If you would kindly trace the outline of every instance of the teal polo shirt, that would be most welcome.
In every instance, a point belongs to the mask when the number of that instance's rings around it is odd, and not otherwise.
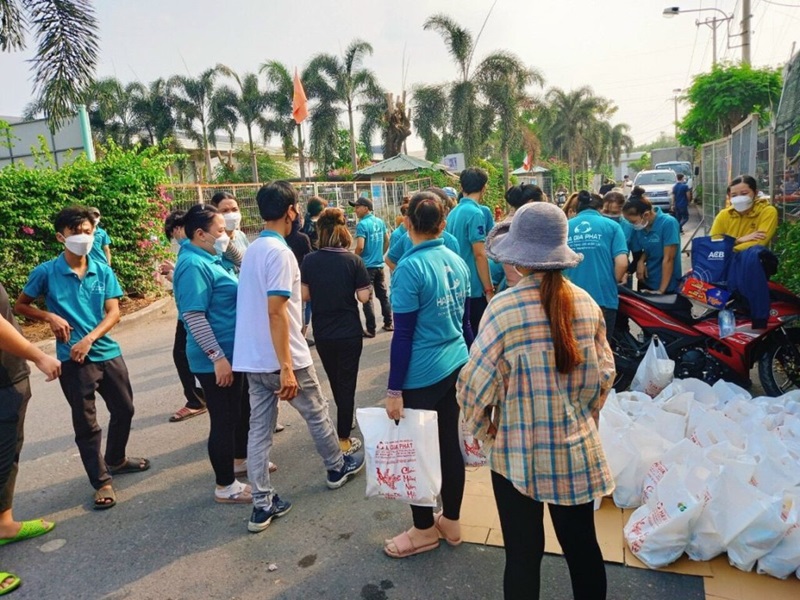
[[[464,339],[462,325],[465,301],[470,292],[469,272],[463,260],[456,254],[444,247],[444,239],[438,238],[414,246],[403,258],[393,273],[390,298],[393,311],[397,313],[417,313],[416,327],[413,336],[410,362],[403,389],[418,389],[436,383],[467,362],[468,352]]]
[[[48,311],[66,320],[72,328],[69,343],[56,341],[57,357],[61,362],[70,360],[70,349],[99,325],[106,315],[105,300],[123,297],[123,292],[113,271],[105,262],[98,262],[89,257],[87,269],[82,279],[71,269],[63,252],[58,257],[39,265],[33,269],[23,290],[24,294],[32,298],[44,297]],[[117,342],[105,334],[93,343],[87,357],[90,362],[100,362],[113,359],[121,355],[121,350]]]
[[[476,298],[483,296],[483,284],[479,278],[472,246],[475,242],[485,242],[488,231],[487,226],[489,221],[486,215],[477,202],[470,198],[465,197],[460,200],[458,205],[452,210],[448,216],[445,230],[454,236],[459,246],[459,255],[468,267],[470,275],[470,297]]]
[[[107,258],[103,249],[105,245],[109,247],[112,243],[111,239],[105,230],[99,226],[96,226],[94,233],[94,243],[89,255],[91,259],[98,261],[102,263],[108,264]]]
[[[662,264],[665,247],[671,245],[678,246],[673,268],[673,274],[665,293],[676,293],[682,273],[681,268],[680,243],[680,229],[678,221],[673,217],[662,212],[660,208],[654,206],[656,216],[650,228],[638,231],[634,230],[631,239],[631,248],[633,252],[643,251],[646,255],[646,263],[648,276],[644,283],[650,289],[657,290],[661,284],[662,272]]]
[[[173,290],[180,318],[187,312],[203,312],[218,343],[228,360],[232,363],[236,316],[236,309],[238,282],[237,278],[223,267],[221,259],[218,255],[209,253],[193,244],[189,243],[183,245],[179,254],[173,277]],[[194,373],[214,373],[214,365],[198,344],[187,327],[187,338],[186,351],[190,369]]]
[[[564,271],[565,275],[574,283],[589,293],[599,306],[610,309],[617,309],[619,305],[617,283],[614,267],[615,257],[628,254],[628,248],[621,226],[610,219],[605,217],[595,210],[586,209],[568,221],[568,246],[576,252],[583,254],[583,260],[575,267]]]
[[[364,238],[364,249],[361,255],[367,268],[380,268],[384,266],[383,252],[384,244],[384,240],[387,230],[384,222],[369,211],[366,216],[359,221],[356,230],[356,238]]]
[[[390,239],[390,247],[387,256],[396,266],[400,260],[413,246],[413,243],[406,231],[405,235],[401,236],[393,247]],[[459,255],[459,246],[458,242],[454,236],[446,231],[443,231],[441,237],[444,242],[444,246]]]
[[[389,249],[388,253],[391,259],[391,254],[393,249],[407,231],[404,224],[402,222],[398,227],[394,229],[390,235],[389,244]]]

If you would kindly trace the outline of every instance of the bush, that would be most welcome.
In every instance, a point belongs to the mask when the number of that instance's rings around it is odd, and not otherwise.
[[[794,223],[784,222],[778,229],[774,251],[779,259],[779,269],[775,279],[796,294],[800,294],[800,223]]]
[[[112,265],[127,295],[141,296],[160,292],[160,287],[153,276],[157,262],[167,255],[168,248],[163,242],[163,219],[169,210],[170,200],[160,187],[167,181],[166,168],[177,157],[157,148],[124,150],[112,144],[102,150],[103,159],[93,163],[83,156],[59,170],[30,168],[13,165],[0,170],[0,236],[5,242],[0,248],[0,278],[12,299],[20,293],[33,267],[57,256],[64,246],[56,241],[53,226],[54,217],[62,208],[72,205],[97,206],[103,214],[102,225],[112,239]]]

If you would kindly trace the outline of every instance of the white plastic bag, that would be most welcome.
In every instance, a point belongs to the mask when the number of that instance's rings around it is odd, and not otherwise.
[[[727,545],[727,552],[730,564],[743,571],[748,572],[752,570],[757,560],[769,553],[777,546],[788,532],[797,522],[797,512],[792,496],[787,495],[779,497],[772,498],[767,509]]]
[[[387,416],[385,409],[377,407],[357,409],[357,420],[364,438],[367,467],[367,486],[366,495],[400,500],[414,505],[436,507],[442,481],[437,416],[436,411],[404,409],[404,418],[397,424]]]
[[[770,552],[758,560],[757,572],[760,574],[768,574],[774,577],[785,579],[793,574],[795,571],[800,569],[800,523],[796,523],[785,535],[776,547]]]
[[[692,527],[702,508],[702,504],[683,484],[688,468],[682,465],[675,465],[663,476],[649,502],[635,511],[624,528],[624,537],[633,554],[650,568],[660,568],[672,563],[682,555],[689,541]]]
[[[482,449],[482,442],[473,436],[469,428],[464,419],[462,414],[460,418],[459,429],[459,440],[464,463],[466,467],[479,467],[487,464],[487,460]]]
[[[654,335],[642,361],[638,367],[631,386],[632,391],[644,392],[651,397],[657,396],[673,380],[674,362],[668,356],[662,342]]]

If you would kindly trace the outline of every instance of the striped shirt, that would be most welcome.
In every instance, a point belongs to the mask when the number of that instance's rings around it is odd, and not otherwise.
[[[458,396],[467,425],[476,437],[485,441],[484,449],[491,469],[511,481],[518,491],[538,501],[562,505],[579,505],[610,493],[614,486],[591,411],[599,409],[612,385],[615,373],[613,355],[606,339],[605,325],[601,310],[586,292],[570,283],[575,307],[573,334],[577,340],[582,362],[567,375],[557,372],[550,328],[540,297],[541,272],[524,277],[516,286],[497,295],[488,306],[467,363],[460,372]],[[497,433],[493,438],[488,435],[489,418],[487,408],[495,405]]]

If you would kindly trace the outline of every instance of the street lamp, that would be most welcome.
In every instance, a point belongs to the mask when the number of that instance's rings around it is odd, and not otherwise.
[[[677,141],[678,135],[678,103],[680,98],[679,94],[683,91],[681,88],[675,88],[673,90],[674,98],[673,96],[674,108],[674,120],[675,138]]]
[[[742,30],[740,34],[730,34],[730,22],[733,18],[733,14],[729,15],[720,9],[716,8],[682,9],[677,6],[667,7],[663,9],[662,15],[666,18],[671,18],[680,14],[696,12],[717,12],[723,16],[719,17],[716,16],[707,18],[703,20],[696,20],[695,23],[697,27],[704,25],[708,26],[712,31],[713,54],[712,55],[713,65],[717,65],[717,29],[721,24],[726,23],[728,28],[728,37],[727,44],[728,48],[742,47],[742,64],[750,64],[750,0],[742,0],[743,7]],[[742,36],[742,44],[739,46],[730,46],[730,38]]]

